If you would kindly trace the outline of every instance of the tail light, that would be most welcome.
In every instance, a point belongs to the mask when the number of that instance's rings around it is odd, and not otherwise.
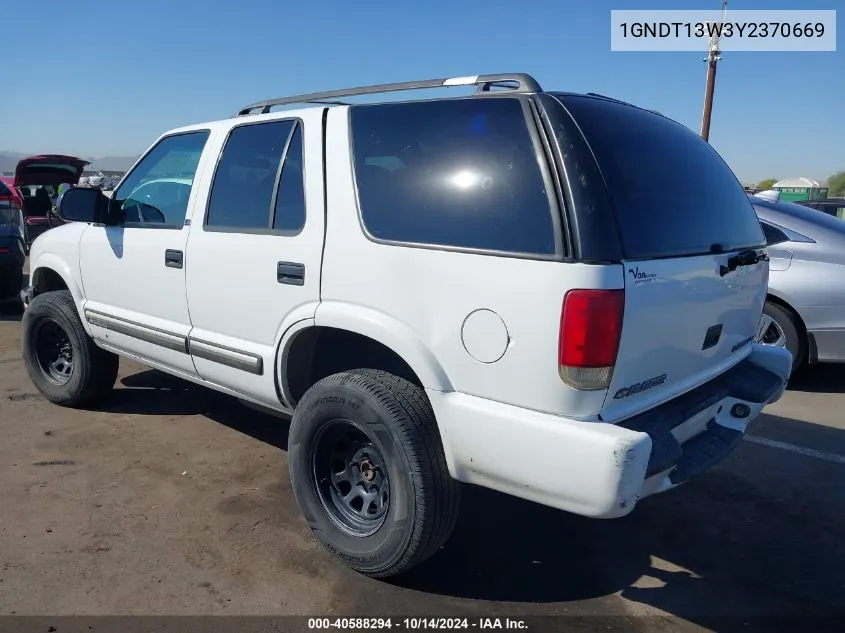
[[[559,338],[559,374],[565,383],[579,390],[594,390],[605,389],[609,386],[617,357],[623,320],[624,304],[624,290],[571,290],[565,295],[561,315]]]

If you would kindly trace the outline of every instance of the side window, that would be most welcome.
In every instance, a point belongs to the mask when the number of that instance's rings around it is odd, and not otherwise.
[[[550,256],[558,251],[550,197],[520,100],[509,98],[466,99],[353,106],[350,115],[355,170],[362,221],[368,232],[376,239],[410,243]]]
[[[781,230],[765,222],[760,222],[762,228],[767,242],[769,246],[788,241],[790,240]]]
[[[296,125],[285,155],[274,211],[273,229],[278,231],[291,232],[298,232],[304,227],[306,215],[304,183],[302,125]]]
[[[153,149],[148,152],[123,181],[112,197],[119,205],[125,216],[125,223],[131,225],[136,224],[163,227],[180,227],[184,225],[188,204],[197,167],[209,136],[208,130],[166,136]]]
[[[264,123],[243,125],[233,128],[226,142],[212,183],[205,225],[209,229],[260,230],[278,229],[283,231],[298,230],[304,223],[304,192],[302,180],[302,145],[300,127],[295,120],[282,120]],[[282,162],[287,147],[290,158]]]

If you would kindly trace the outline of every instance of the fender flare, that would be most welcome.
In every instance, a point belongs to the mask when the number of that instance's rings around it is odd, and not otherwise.
[[[84,317],[83,308],[85,297],[82,285],[78,277],[64,259],[59,256],[52,253],[41,253],[34,262],[30,262],[29,284],[33,285],[37,275],[42,270],[50,270],[61,278],[71,293],[84,329],[87,334],[91,335],[90,327],[87,321]]]
[[[288,327],[281,338],[277,355],[277,367],[279,383],[284,384],[282,372],[287,351],[297,335],[311,327],[329,327],[356,333],[375,340],[390,349],[402,358],[411,368],[420,380],[425,389],[446,392],[453,391],[453,386],[446,372],[435,356],[417,333],[397,319],[385,313],[366,307],[346,302],[324,301],[318,305],[313,318],[300,318]]]

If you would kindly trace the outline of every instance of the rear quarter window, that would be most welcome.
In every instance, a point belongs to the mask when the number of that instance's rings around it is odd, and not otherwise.
[[[401,243],[554,257],[558,251],[554,201],[520,100],[499,97],[353,106],[349,109],[355,172],[361,216],[365,228],[374,239]]]
[[[734,174],[714,149],[689,128],[649,111],[604,99],[578,96],[558,97],[579,125],[596,158],[607,185],[616,215],[625,257],[629,259],[649,259],[705,254],[716,244],[727,250],[764,246],[765,240],[760,225],[747,195]]]
[[[781,230],[766,222],[761,221],[761,226],[765,236],[767,244],[770,246],[789,241],[789,237]]]

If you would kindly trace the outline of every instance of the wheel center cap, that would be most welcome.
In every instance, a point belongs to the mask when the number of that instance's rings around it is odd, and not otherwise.
[[[360,471],[363,477],[367,481],[372,481],[375,476],[375,472],[372,463],[367,459],[363,459],[360,464]]]

